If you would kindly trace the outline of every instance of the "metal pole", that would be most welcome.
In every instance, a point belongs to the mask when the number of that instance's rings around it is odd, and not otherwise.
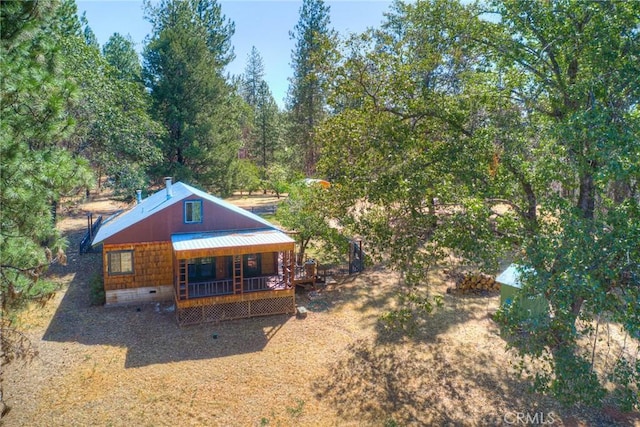
[[[353,241],[350,241],[349,244],[349,274],[351,275],[353,272],[352,262],[353,246]]]

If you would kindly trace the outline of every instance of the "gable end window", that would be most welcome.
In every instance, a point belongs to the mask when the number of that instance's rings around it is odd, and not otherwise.
[[[131,274],[134,272],[133,263],[133,250],[128,250],[124,251],[113,251],[107,253],[108,261],[108,269],[109,275]]]
[[[190,200],[184,202],[184,223],[202,223],[202,200]]]

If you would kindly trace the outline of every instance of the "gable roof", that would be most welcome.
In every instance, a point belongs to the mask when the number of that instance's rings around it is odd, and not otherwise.
[[[216,197],[181,182],[177,182],[171,185],[172,196],[168,198],[165,188],[149,196],[129,210],[107,219],[100,228],[92,241],[92,245],[98,244],[118,233],[175,204],[180,202],[189,197],[194,195],[235,213],[253,220],[269,228],[277,230],[275,226],[259,216]]]

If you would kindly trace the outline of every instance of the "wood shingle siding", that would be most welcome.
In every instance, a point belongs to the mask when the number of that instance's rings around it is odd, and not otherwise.
[[[105,291],[169,285],[173,285],[173,267],[172,246],[170,242],[151,242],[147,243],[104,245],[103,254],[103,268]],[[125,250],[133,250],[134,262],[134,274],[109,274],[108,255],[110,251],[123,251]]]

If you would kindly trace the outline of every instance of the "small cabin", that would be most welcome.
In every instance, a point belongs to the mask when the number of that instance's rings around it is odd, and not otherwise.
[[[143,199],[139,196],[135,206],[106,220],[95,235],[92,245],[102,244],[104,287],[107,305],[149,302],[174,301],[179,325],[277,314],[295,314],[294,255],[294,241],[287,234],[259,216],[181,182],[172,183],[170,178],[165,178],[165,189]]]

